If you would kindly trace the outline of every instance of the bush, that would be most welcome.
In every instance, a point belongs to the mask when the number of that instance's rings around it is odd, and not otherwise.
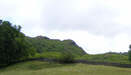
[[[129,50],[128,54],[128,58],[130,62],[131,60],[131,50]]]
[[[62,53],[62,57],[60,61],[60,62],[65,63],[73,63],[74,61],[74,57],[71,53],[65,52],[66,53]]]

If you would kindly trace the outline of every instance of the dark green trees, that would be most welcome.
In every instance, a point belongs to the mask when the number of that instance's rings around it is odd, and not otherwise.
[[[129,47],[130,50],[128,52],[128,57],[131,62],[131,44]]]
[[[26,43],[25,36],[24,34],[20,32],[21,27],[19,26],[12,26],[12,24],[10,22],[6,21],[5,21],[1,23],[0,26],[0,65],[6,65],[14,62],[20,60],[27,58],[28,56],[33,54],[33,53],[32,49],[33,50],[29,44],[27,41]]]

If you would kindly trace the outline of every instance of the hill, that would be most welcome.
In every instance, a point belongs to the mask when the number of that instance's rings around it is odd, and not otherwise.
[[[80,56],[85,54],[87,53],[72,40],[63,40],[63,41],[56,39],[51,39],[47,37],[43,36],[38,36],[36,37],[26,37],[27,41],[31,43],[38,53],[54,52],[67,52],[73,55],[79,56],[80,54]]]

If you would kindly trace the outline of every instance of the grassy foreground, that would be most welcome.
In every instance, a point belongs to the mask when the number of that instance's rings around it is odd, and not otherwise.
[[[29,62],[19,63],[6,68],[0,70],[0,75],[131,75],[131,68],[124,68],[114,67],[108,66],[96,65],[98,66],[94,65],[80,64],[65,64],[51,63],[47,62],[35,61],[31,61]]]

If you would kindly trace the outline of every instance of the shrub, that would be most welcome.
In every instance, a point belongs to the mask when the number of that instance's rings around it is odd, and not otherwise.
[[[74,59],[74,57],[71,53],[65,52],[63,53],[62,54],[61,59],[59,61],[63,63],[73,63]]]
[[[128,58],[130,62],[131,60],[131,50],[129,50],[128,53]]]

